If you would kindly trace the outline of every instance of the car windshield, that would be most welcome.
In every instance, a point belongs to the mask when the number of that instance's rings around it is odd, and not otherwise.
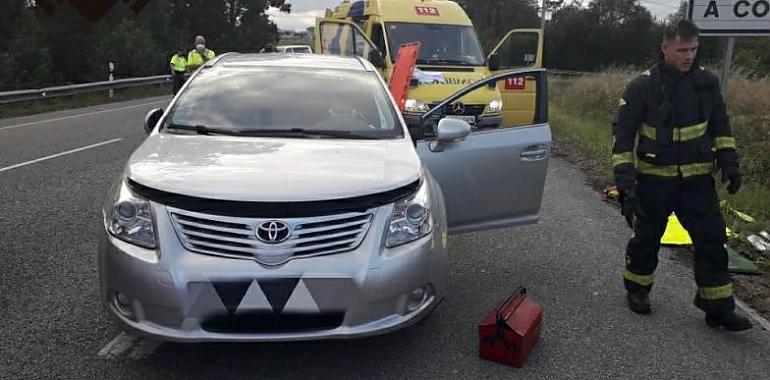
[[[213,68],[205,69],[196,75],[175,104],[165,125],[176,133],[186,130],[202,133],[228,133],[241,136],[274,134],[282,136],[297,137],[319,136],[376,139],[396,138],[404,136],[397,116],[384,88],[374,73],[323,69],[287,68],[266,67],[245,69]]]
[[[405,43],[417,42],[421,43],[419,59],[417,63],[432,64],[443,64],[477,66],[483,65],[485,61],[482,50],[474,30],[471,26],[425,24],[407,23],[387,23],[386,27],[391,49],[395,49]]]
[[[311,52],[310,48],[308,47],[293,47],[292,49],[293,53],[297,53],[310,54]]]

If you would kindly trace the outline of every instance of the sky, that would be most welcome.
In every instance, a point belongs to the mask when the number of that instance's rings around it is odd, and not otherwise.
[[[286,0],[293,5],[291,14],[284,14],[273,8],[269,9],[268,13],[273,21],[278,25],[279,29],[288,30],[304,31],[308,27],[315,25],[315,18],[323,15],[326,8],[331,8],[339,4],[342,0]],[[648,8],[657,19],[663,19],[677,10],[680,0],[640,0],[642,4]]]

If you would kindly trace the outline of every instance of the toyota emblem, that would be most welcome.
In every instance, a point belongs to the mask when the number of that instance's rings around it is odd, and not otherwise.
[[[256,229],[256,237],[262,242],[270,244],[277,244],[286,241],[289,237],[291,232],[289,227],[286,223],[279,221],[267,221],[258,225]]]
[[[454,114],[459,115],[461,115],[465,113],[465,107],[463,103],[459,101],[453,103],[452,107]]]

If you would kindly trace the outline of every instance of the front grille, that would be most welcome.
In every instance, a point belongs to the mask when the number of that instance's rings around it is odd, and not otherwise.
[[[483,112],[486,106],[482,105],[472,105],[464,104],[464,112],[460,113],[459,112],[455,112],[454,108],[452,104],[449,104],[443,107],[443,115],[453,115],[476,116],[480,116]],[[434,107],[438,104],[430,104],[429,109]]]
[[[285,241],[275,244],[258,239],[257,234],[258,226],[274,221],[273,219],[228,217],[193,212],[169,207],[169,212],[175,229],[182,243],[188,250],[199,253],[237,258],[253,259],[267,265],[278,265],[294,258],[316,256],[349,251],[358,247],[365,236],[373,216],[373,211],[348,213],[306,218],[289,218],[277,221],[288,226],[289,234]]]
[[[246,312],[231,316],[225,315],[205,318],[200,325],[205,331],[220,333],[275,333],[308,332],[337,329],[342,323],[345,316],[345,312],[329,312],[321,314],[291,313],[275,313],[271,312]]]

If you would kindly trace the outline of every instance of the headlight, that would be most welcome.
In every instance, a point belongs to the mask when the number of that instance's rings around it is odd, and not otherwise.
[[[106,227],[110,234],[122,240],[147,248],[152,249],[156,248],[156,239],[153,224],[153,220],[149,201],[132,193],[125,181],[121,181],[119,188],[112,200],[105,207],[104,214]]]
[[[409,112],[424,112],[428,111],[428,106],[424,103],[418,100],[414,99],[407,99],[405,102],[405,110]]]
[[[390,220],[386,245],[389,249],[418,239],[427,235],[432,231],[433,225],[433,220],[430,208],[430,199],[427,181],[424,180],[418,191],[411,197],[395,204]]]
[[[498,99],[497,99],[490,101],[487,106],[487,112],[494,113],[501,111],[503,104],[502,100]]]

